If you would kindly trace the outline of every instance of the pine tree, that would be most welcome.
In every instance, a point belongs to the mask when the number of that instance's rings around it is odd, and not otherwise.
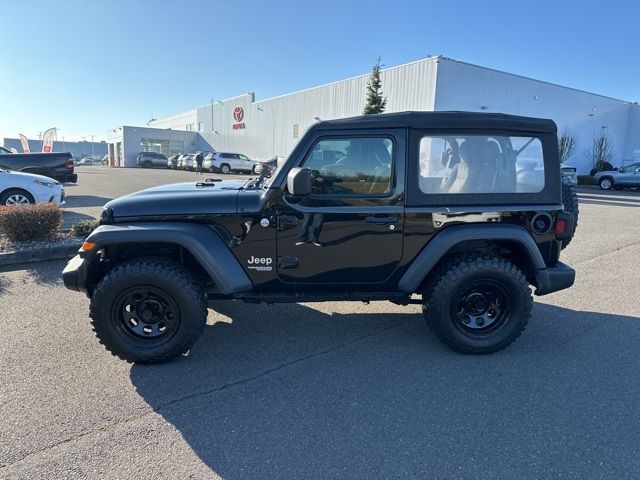
[[[383,97],[381,79],[380,80],[381,62],[381,57],[378,57],[377,63],[372,68],[372,72],[367,83],[367,102],[362,113],[365,115],[383,113],[386,107],[386,97]]]

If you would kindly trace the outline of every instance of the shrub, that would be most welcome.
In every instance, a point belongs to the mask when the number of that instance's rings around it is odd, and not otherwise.
[[[614,168],[612,164],[606,161],[605,161],[601,163],[600,169],[594,168],[591,169],[590,174],[592,176],[601,171],[613,170]]]
[[[58,205],[52,204],[37,204],[21,206],[0,207],[0,227],[4,232],[10,241],[21,241],[47,239],[59,232],[62,222],[62,210]]]
[[[90,220],[84,220],[77,223],[72,226],[70,230],[73,236],[85,238],[99,226],[99,221],[92,219]]]

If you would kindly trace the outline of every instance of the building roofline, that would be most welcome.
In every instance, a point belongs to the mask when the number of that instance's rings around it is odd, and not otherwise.
[[[353,80],[365,77],[369,77],[371,72],[359,75],[311,87],[280,95],[261,100],[256,101],[253,103],[262,103],[285,97],[329,86]],[[438,56],[430,56],[425,58],[410,62],[387,68],[381,69],[382,72],[385,72],[420,63],[436,60],[442,57]]]
[[[446,61],[469,66],[481,69],[528,80],[544,84],[590,95],[625,104],[633,104],[634,102],[620,99],[597,93],[539,79],[498,69],[463,61],[440,55],[432,55],[425,58],[382,69],[382,73],[416,64],[427,62],[435,62]],[[369,73],[358,75],[327,83],[264,99],[256,100],[254,91],[216,101],[219,102],[229,102],[243,97],[247,95],[251,95],[253,104],[263,104],[267,102],[297,94],[303,93],[369,76]],[[166,115],[155,120],[156,121],[161,121],[181,115],[197,114],[198,110],[212,105],[212,103],[209,103],[181,112],[170,115]]]
[[[623,103],[631,104],[633,102],[616,98],[601,94],[568,86],[539,79],[498,69],[450,58],[443,56],[438,56],[440,60],[448,61],[474,67],[507,75],[533,81],[547,85],[558,87],[578,92],[596,96]]]

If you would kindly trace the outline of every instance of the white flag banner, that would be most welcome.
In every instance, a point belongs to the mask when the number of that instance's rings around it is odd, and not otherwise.
[[[42,153],[48,153],[52,152],[53,142],[55,138],[56,134],[56,128],[54,127],[45,131],[43,136]]]
[[[24,153],[30,153],[29,145],[28,140],[26,136],[22,134],[19,134],[20,140],[21,140],[22,148]]]

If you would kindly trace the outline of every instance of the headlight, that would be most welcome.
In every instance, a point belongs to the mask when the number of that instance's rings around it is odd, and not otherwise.
[[[36,180],[33,181],[33,183],[43,186],[51,188],[53,188],[59,185],[60,185],[59,182],[50,181],[52,182],[45,181],[41,181],[36,179]]]

